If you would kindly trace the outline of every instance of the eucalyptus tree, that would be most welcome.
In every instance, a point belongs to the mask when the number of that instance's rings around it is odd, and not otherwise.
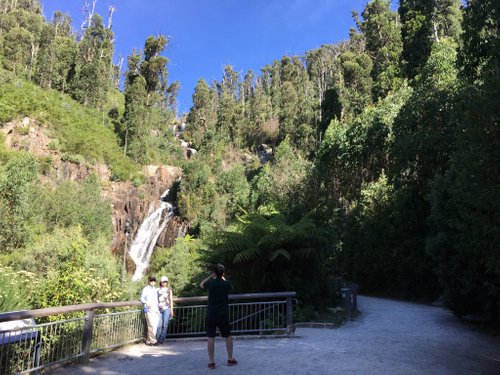
[[[124,91],[125,97],[125,110],[123,118],[124,124],[124,155],[130,155],[133,159],[138,160],[145,151],[143,147],[144,142],[140,142],[149,134],[150,129],[147,122],[147,111],[146,102],[147,96],[146,85],[146,81],[140,73],[140,61],[141,57],[139,53],[134,50],[128,60],[128,67],[125,78],[125,87]],[[134,143],[134,144],[129,151],[129,143]]]
[[[79,51],[74,73],[71,80],[71,92],[75,99],[84,105],[100,109],[106,100],[108,91],[112,82],[112,74],[111,63],[114,49],[113,40],[113,33],[110,29],[105,27],[102,17],[96,13],[92,18],[90,24],[86,29],[79,44]]]
[[[258,77],[250,101],[250,127],[248,136],[248,140],[251,145],[256,146],[263,143],[269,143],[274,144],[277,140],[278,131],[277,126],[272,126],[278,123],[277,121],[273,121],[272,114],[271,96],[266,92],[264,80],[262,77]]]
[[[402,63],[407,77],[412,79],[417,75],[430,55],[431,51],[431,47],[433,43],[440,40],[445,37],[450,37],[457,40],[460,34],[460,26],[461,14],[460,10],[461,0],[401,0],[399,6],[399,13],[402,24],[402,34],[403,42]]]
[[[314,143],[315,134],[314,129],[315,124],[313,107],[314,103],[313,87],[311,83],[303,60],[297,56],[285,56],[281,59],[280,74],[280,113],[279,117],[280,123],[280,138],[283,139],[288,136],[294,145],[299,146]]]
[[[157,36],[159,37],[150,36],[146,39],[144,49],[144,57],[140,65],[140,72],[146,81],[147,103],[148,106],[152,106],[156,105],[164,99],[166,95],[168,87],[167,78],[168,80],[168,71],[167,67],[168,59],[161,54],[168,45],[168,39],[162,35]]]
[[[397,13],[391,10],[389,0],[373,0],[368,3],[362,13],[363,21],[357,20],[358,27],[361,31],[366,41],[366,52],[373,58],[373,68],[371,74],[374,83],[373,88],[374,100],[385,96],[388,92],[397,88],[400,84],[400,78],[399,63],[402,50],[401,28],[399,22]]]
[[[341,75],[341,79],[336,86],[339,94],[339,100],[342,106],[341,118],[349,118],[361,113],[366,106],[372,103],[372,94],[373,80],[371,76],[373,65],[373,61],[366,51],[365,42],[362,35],[351,29],[350,34],[350,39],[346,50],[341,53],[339,58],[340,62]]]
[[[227,141],[231,145],[235,143],[240,143],[240,135],[239,128],[240,124],[237,120],[237,98],[239,78],[239,74],[235,72],[232,66],[226,65],[224,68],[224,73],[222,81],[217,85],[218,95],[217,122],[217,127],[221,137]]]
[[[417,75],[421,68],[425,63],[431,52],[432,38],[432,29],[433,1],[425,0],[401,0],[399,6],[398,10],[402,24],[402,38],[403,42],[402,61],[405,76],[412,79]]]
[[[217,96],[205,80],[200,79],[195,88],[192,98],[193,104],[187,117],[186,137],[197,147],[201,145],[203,137],[206,133],[215,131],[215,128],[217,120],[216,112],[217,108]]]
[[[253,71],[249,70],[245,75],[239,86],[239,91],[238,100],[241,106],[242,115],[246,121],[249,121],[251,116],[250,111],[250,105],[251,99],[253,95],[254,87],[255,76]]]
[[[70,73],[75,65],[78,52],[78,47],[75,40],[76,36],[72,30],[71,25],[71,17],[56,10],[51,23],[47,23],[43,29],[41,40],[42,40],[39,57],[36,69],[36,81],[43,87],[47,87],[56,89],[62,92],[66,92],[68,81],[70,78]]]
[[[134,51],[128,60],[128,69],[126,74],[125,95],[125,112],[124,116],[126,152],[135,160],[142,163],[147,163],[158,157],[157,149],[169,146],[168,135],[172,135],[168,122],[173,116],[178,86],[176,82],[168,86],[168,59],[161,55],[168,44],[168,39],[160,34],[158,37],[151,36],[146,39],[143,52]]]
[[[3,66],[17,74],[22,74],[31,80],[37,61],[40,46],[40,41],[42,30],[44,26],[44,18],[41,11],[41,3],[37,0],[22,0],[13,2],[5,0],[0,3],[0,8],[3,12],[0,15],[0,38],[2,42],[3,56]]]
[[[341,52],[341,47],[338,45],[324,45],[317,49],[306,52],[306,58],[307,70],[310,80],[313,85],[316,98],[317,101],[314,107],[316,113],[314,117],[321,123],[323,120],[323,111],[321,110],[327,96],[327,91],[332,87],[338,66],[337,62]],[[331,117],[326,120],[329,124]]]
[[[407,183],[418,185],[422,194],[427,190],[429,181],[433,178],[436,173],[443,173],[448,167],[449,158],[453,148],[453,142],[449,142],[453,137],[455,127],[452,106],[457,89],[456,49],[457,45],[450,39],[445,39],[435,44],[429,59],[415,80],[414,92],[400,112],[394,126],[394,148],[393,161],[394,179],[403,185]]]
[[[399,289],[411,291],[417,295],[425,295],[430,291],[430,298],[437,297],[435,267],[439,267],[425,250],[426,238],[429,234],[429,223],[430,205],[428,198],[431,191],[430,185],[436,175],[444,173],[449,167],[450,158],[456,145],[453,141],[455,133],[456,123],[454,118],[455,98],[457,92],[456,43],[451,39],[444,39],[433,45],[431,55],[415,79],[413,93],[396,117],[393,128],[394,142],[391,154],[392,162],[388,171],[389,177],[395,188],[391,217],[394,222],[400,223],[390,242],[393,243],[393,259],[398,263],[393,265],[397,273],[396,278]],[[414,277],[422,280],[418,289],[412,287]]]
[[[278,60],[274,60],[271,66],[267,66],[264,68],[268,71],[270,79],[270,85],[268,89],[271,97],[272,109],[273,113],[273,117],[278,118],[280,117],[281,111],[282,96],[281,91],[282,86],[281,69],[281,62]]]
[[[462,0],[434,0],[434,9],[432,17],[433,31],[433,37],[436,42],[443,38],[448,37],[452,38],[457,42],[459,42],[462,29],[461,25],[462,19],[462,14],[461,10]]]

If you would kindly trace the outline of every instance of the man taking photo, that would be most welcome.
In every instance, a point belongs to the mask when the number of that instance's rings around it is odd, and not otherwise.
[[[207,345],[209,360],[208,368],[215,369],[214,348],[216,329],[218,326],[221,336],[226,339],[227,361],[227,366],[233,366],[238,363],[233,357],[233,341],[230,330],[228,298],[229,291],[232,290],[232,284],[224,278],[225,269],[222,264],[217,264],[214,269],[214,272],[200,283],[200,287],[208,290],[208,298],[207,317],[206,321],[208,341]]]

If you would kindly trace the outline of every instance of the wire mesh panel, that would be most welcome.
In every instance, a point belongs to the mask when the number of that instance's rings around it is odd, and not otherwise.
[[[83,329],[83,318],[66,320],[30,326],[29,328],[4,332],[0,332],[0,374],[16,374],[29,372],[63,360],[73,359],[82,355],[81,348]]]
[[[36,367],[39,357],[39,345],[40,339],[37,331],[31,327],[14,331],[6,331],[0,332],[0,374],[12,374],[21,372],[27,369]]]
[[[229,317],[231,324],[231,329],[232,333],[237,334],[251,333],[258,334],[281,333],[287,331],[286,316],[286,301],[268,301],[264,302],[233,303],[229,305]],[[170,321],[169,328],[169,337],[190,336],[197,336],[206,334],[206,317],[207,305],[181,306],[177,305],[175,308],[175,318]]]
[[[127,311],[97,315],[94,317],[92,337],[91,352],[95,352],[123,345],[140,340],[144,338],[145,332],[144,317],[141,310]]]
[[[204,334],[206,331],[205,319],[206,321],[206,305],[182,306],[178,305],[174,307],[175,314],[175,318],[171,319],[169,326],[169,336],[194,336]]]
[[[286,301],[269,301],[265,302],[255,302],[230,304],[230,313],[231,329],[233,333],[256,333],[261,334],[280,333],[287,330],[286,317]]]

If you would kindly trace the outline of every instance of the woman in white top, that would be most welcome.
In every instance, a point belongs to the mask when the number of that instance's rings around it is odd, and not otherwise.
[[[160,287],[158,290],[158,298],[160,315],[159,318],[156,338],[161,344],[166,338],[168,330],[168,326],[170,318],[174,316],[173,303],[173,294],[171,289],[168,285],[168,277],[162,276],[160,280]]]

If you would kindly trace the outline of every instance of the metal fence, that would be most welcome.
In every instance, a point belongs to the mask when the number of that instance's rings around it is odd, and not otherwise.
[[[144,317],[139,300],[113,303],[87,304],[35,310],[0,313],[0,322],[20,323],[21,326],[9,329],[0,328],[0,374],[4,375],[30,373],[55,364],[79,359],[88,360],[92,354],[143,340],[145,335]],[[270,334],[292,335],[292,302],[295,292],[282,293],[263,293],[230,295],[230,318],[233,334],[272,335]],[[179,298],[174,299],[174,306],[175,317],[169,325],[169,337],[185,337],[202,336],[206,333],[205,321],[207,296]],[[49,322],[35,324],[35,317]]]

